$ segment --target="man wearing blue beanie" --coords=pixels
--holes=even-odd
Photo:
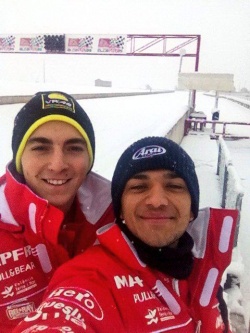
[[[83,254],[76,257],[58,269],[51,281],[42,304],[21,323],[13,333],[35,332],[40,328],[50,332],[66,330],[71,332],[130,333],[166,332],[171,333],[230,333],[227,319],[220,311],[218,293],[223,272],[230,263],[237,217],[237,210],[206,208],[199,210],[199,186],[193,161],[179,145],[164,137],[146,137],[130,145],[123,153],[117,163],[112,180],[111,192],[116,221],[97,230],[98,243]]]

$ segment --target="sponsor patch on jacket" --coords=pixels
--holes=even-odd
[[[35,306],[34,302],[28,302],[26,303],[19,303],[8,306],[6,310],[7,317],[11,320],[13,320],[25,317],[30,313],[34,311],[35,310]]]
[[[73,287],[69,288],[65,288],[61,287],[53,291],[49,296],[46,301],[41,304],[38,309],[41,310],[46,309],[47,303],[53,303],[55,308],[57,303],[61,303],[61,311],[68,314],[72,316],[72,312],[76,316],[82,309],[86,312],[91,316],[97,320],[102,320],[104,315],[103,316],[103,311],[97,300],[91,292],[87,290],[81,288]]]

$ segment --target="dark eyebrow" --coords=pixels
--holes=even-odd
[[[34,138],[29,138],[27,142],[29,144],[35,143],[48,144],[53,144],[53,141],[45,137],[32,137]],[[64,143],[67,144],[79,144],[86,145],[86,140],[85,142],[84,138],[71,138]]]
[[[177,174],[173,171],[169,171],[168,174],[165,175],[167,179],[168,178],[172,179],[179,178],[183,178]]]
[[[79,144],[86,145],[86,142],[84,138],[73,138],[68,140],[64,143],[69,144]]]
[[[146,174],[142,173],[139,173],[134,175],[129,179],[136,179],[140,180],[147,179],[148,178]]]
[[[165,170],[168,172],[164,174],[164,178],[169,179],[170,179],[183,178],[175,173],[176,172],[169,170]],[[144,180],[148,179],[148,177],[146,173],[146,171],[144,172],[138,173],[132,176],[130,179],[133,179]],[[154,170],[146,170],[149,171],[154,171]],[[158,170],[155,170],[155,172],[156,171]]]
[[[29,138],[27,142],[27,144],[39,143],[46,144],[52,144],[52,141],[44,137],[31,137],[33,138]]]

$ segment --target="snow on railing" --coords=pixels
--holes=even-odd
[[[224,289],[227,295],[227,303],[230,315],[230,320],[231,324],[235,330],[234,332],[247,332],[246,327],[247,318],[245,318],[245,312],[242,305],[242,294],[240,288],[240,283],[244,267],[237,243],[239,230],[241,206],[244,193],[240,180],[240,178],[233,165],[230,153],[222,136],[220,136],[218,141],[219,149],[217,168],[217,174],[219,177],[220,190],[222,195],[221,202],[221,206],[224,208],[229,208],[238,209],[239,213],[234,242],[234,249],[231,263],[227,269],[224,275],[225,278]]]
[[[239,210],[239,214],[234,244],[234,246],[237,246],[238,233],[239,231],[240,215],[242,203],[243,195],[244,197],[244,192],[243,188],[241,184],[240,178],[234,166],[233,165],[230,153],[223,138],[220,136],[218,141],[219,147],[218,159],[217,168],[217,174],[219,177],[219,184],[221,192],[221,206],[224,208],[231,208]]]
[[[226,172],[225,171],[228,165],[232,165],[232,161],[231,158],[230,153],[226,145],[224,140],[220,137],[219,136],[218,145],[218,150],[219,148],[218,155],[217,170],[217,174],[219,177],[219,182],[220,190],[222,194],[222,197],[221,204],[223,208],[223,202],[225,202],[225,193],[224,189],[225,177]]]

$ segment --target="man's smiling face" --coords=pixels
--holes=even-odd
[[[121,203],[122,209],[121,217],[125,222],[131,232],[145,243],[151,246],[159,247],[168,246],[176,247],[179,239],[185,231],[189,223],[193,218],[193,214],[191,211],[191,197],[186,184],[184,180],[178,176],[173,171],[165,170],[157,170],[155,171],[146,171],[136,174],[128,180],[123,191]]]
[[[27,184],[37,195],[47,200],[51,204],[65,212],[69,210],[78,189],[86,177],[90,167],[90,161],[85,141],[81,134],[71,125],[61,121],[50,121],[37,128],[32,134],[28,140],[21,159],[22,171]]]

